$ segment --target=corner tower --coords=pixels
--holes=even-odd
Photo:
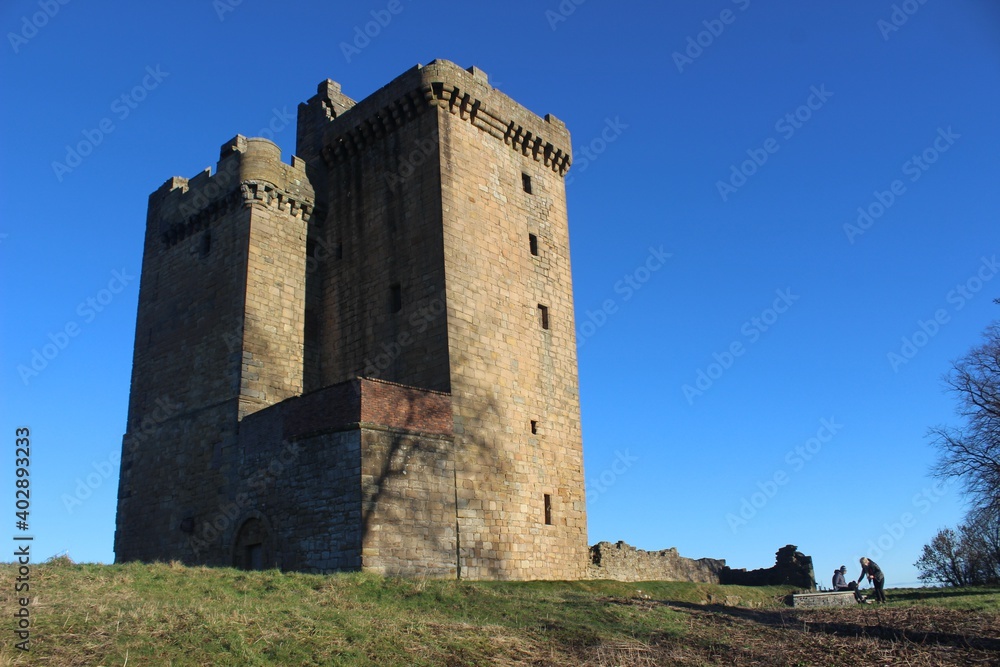
[[[116,560],[188,559],[188,535],[177,529],[206,508],[225,505],[233,470],[224,462],[235,453],[240,419],[265,407],[302,393],[306,230],[315,200],[301,159],[282,165],[280,149],[269,140],[236,137],[222,146],[215,175],[208,169],[191,179],[173,177],[149,197],[127,427],[122,452],[115,544]]]

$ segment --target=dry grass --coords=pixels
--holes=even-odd
[[[365,574],[321,576],[184,567],[178,564],[103,566],[57,562],[33,568],[32,649],[29,655],[14,649],[11,632],[0,633],[0,666],[119,667],[158,665],[209,665],[251,667],[269,665],[462,665],[628,667],[659,665],[897,665],[1000,665],[1000,590],[890,592],[891,605],[823,610],[795,610],[781,604],[787,590],[725,587],[681,583],[557,582],[514,583],[396,580]],[[13,609],[12,566],[0,564],[0,608]],[[707,600],[738,600],[739,606],[710,605]]]

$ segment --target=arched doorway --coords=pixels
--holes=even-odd
[[[237,568],[247,570],[262,570],[272,565],[272,555],[269,543],[269,536],[266,524],[260,518],[249,518],[242,525],[236,535],[233,548],[233,565]]]

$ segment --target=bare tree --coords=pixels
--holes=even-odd
[[[994,585],[1000,582],[1000,517],[979,512],[974,520],[960,527],[960,542],[967,565],[967,571],[972,583]]]
[[[958,398],[957,413],[964,419],[964,425],[957,427],[938,426],[930,430],[933,443],[942,455],[932,470],[937,477],[960,479],[971,504],[970,523],[975,524],[979,519],[1000,516],[1000,322],[995,322],[986,329],[984,342],[955,363],[945,379],[948,390]]]
[[[937,582],[952,586],[965,586],[970,583],[967,576],[967,565],[963,556],[961,546],[961,537],[956,531],[950,528],[946,528],[939,531],[928,545],[924,545],[922,555],[914,565],[919,571],[918,579],[925,582]]]

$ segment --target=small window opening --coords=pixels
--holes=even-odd
[[[335,258],[339,260],[343,258],[343,243],[338,241],[335,245],[334,254],[335,254]]]
[[[390,313],[398,313],[402,308],[401,285],[397,283],[390,286]]]
[[[318,337],[319,329],[319,324],[314,309],[307,307],[304,312],[304,337],[306,341],[310,343],[315,342]]]
[[[539,303],[538,308],[540,321],[542,329],[549,329],[548,307],[540,304]]]
[[[531,255],[538,256],[538,237],[534,234],[529,234],[529,247]]]
[[[546,525],[552,525],[552,517],[551,496],[548,494],[544,494],[544,521]]]
[[[206,231],[202,237],[201,241],[200,252],[200,257],[207,257],[211,250],[211,231]]]
[[[537,420],[531,420],[530,423],[530,431],[533,435],[538,433],[538,424]]]
[[[527,193],[532,195],[532,188],[531,179],[530,175],[526,174],[527,173],[522,173],[522,182],[523,190]]]

